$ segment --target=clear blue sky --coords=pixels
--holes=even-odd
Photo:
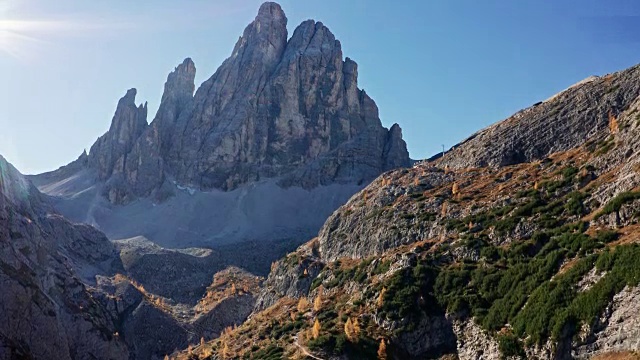
[[[281,0],[289,21],[290,34],[299,23],[308,18],[323,21],[342,42],[344,53],[360,64],[360,85],[377,101],[384,126],[400,123],[413,158],[425,158],[441,150],[441,144],[451,146],[479,129],[504,118],[522,108],[544,99],[586,77],[620,70],[640,62],[640,0],[602,0],[545,1],[533,0],[416,0],[412,1],[332,0],[317,1]],[[143,1],[117,0],[0,0],[0,152],[26,174],[54,169],[74,159],[108,128],[118,99],[132,86],[138,89],[138,102],[149,101],[151,121],[157,107],[167,74],[186,57],[193,57],[198,70],[197,83],[204,81],[230,53],[245,26],[254,18],[261,1],[245,0],[165,0]],[[15,20],[32,20],[36,23],[16,23]]]

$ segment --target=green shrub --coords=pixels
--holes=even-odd
[[[569,215],[582,216],[585,212],[585,208],[583,202],[586,197],[587,196],[580,192],[573,192],[568,195],[568,200],[565,205],[565,209]]]
[[[330,352],[333,352],[336,346],[336,337],[331,334],[324,334],[315,339],[312,339],[307,342],[307,345],[311,351],[318,351],[322,350]]]
[[[284,349],[276,345],[273,344],[259,351],[253,353],[251,358],[257,359],[274,360],[279,360],[284,358]]]
[[[386,290],[384,294],[383,304],[380,310],[381,315],[391,319],[397,320],[414,317],[422,311],[433,312],[437,312],[441,310],[433,306],[436,301],[428,301],[432,298],[433,280],[435,277],[435,270],[431,267],[418,263],[414,268],[406,268],[397,272],[385,282],[384,286]],[[421,296],[425,301],[431,305],[427,308],[421,308],[418,300]]]
[[[518,338],[512,335],[502,335],[498,337],[498,341],[499,349],[503,357],[514,357],[525,358],[526,354],[522,345],[522,344]]]
[[[312,282],[310,287],[310,291],[312,291],[319,287],[322,283],[324,280],[324,275],[323,273],[317,276]]]
[[[573,180],[573,178],[577,175],[579,171],[576,167],[570,166],[562,170],[562,172],[563,178],[566,180]]]
[[[640,192],[623,192],[608,202],[605,206],[596,216],[596,218],[615,212],[619,211],[624,204],[635,201],[635,200],[640,199]]]
[[[386,260],[382,261],[379,261],[374,269],[372,273],[375,275],[379,275],[388,272],[390,268],[391,262],[390,260]]]

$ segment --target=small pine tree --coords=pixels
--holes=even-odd
[[[383,287],[377,299],[377,307],[380,308],[383,306],[384,302],[384,297],[386,293],[386,287]]]
[[[613,113],[613,111],[610,111],[609,114],[609,125],[610,131],[613,135],[614,134],[618,133],[619,127],[619,125],[616,117]]]
[[[353,343],[357,343],[359,339],[360,331],[360,326],[359,326],[357,318],[348,318],[345,324],[344,329],[344,330],[346,337],[349,341]]]
[[[305,297],[301,297],[298,303],[297,308],[298,312],[304,312],[308,309],[309,305],[309,302]]]
[[[167,355],[165,355],[164,360],[169,360],[169,356]]]
[[[235,295],[236,293],[237,295],[237,291],[235,283],[233,283],[231,287],[231,293]]]
[[[312,335],[314,339],[316,339],[320,336],[321,326],[318,320],[319,319],[316,319],[312,329]]]
[[[308,269],[306,268],[305,267],[303,274],[304,277],[306,277],[310,274],[308,274]]]
[[[354,318],[353,320],[353,324],[354,332],[356,336],[356,343],[360,336],[361,330],[359,323],[358,318]]]
[[[459,192],[460,192],[458,183],[454,183],[452,187],[452,194],[455,195],[459,194]]]
[[[384,338],[382,338],[379,347],[377,354],[379,360],[387,360],[387,346],[385,341]]]
[[[539,190],[539,188],[540,186],[538,181],[537,180],[534,184],[534,190],[537,190],[535,191]]]
[[[226,335],[230,335],[232,333],[233,329],[231,326],[229,326],[224,329],[224,334]]]
[[[442,217],[446,217],[447,213],[447,209],[448,207],[446,202],[443,202],[441,210],[441,215]]]
[[[209,347],[210,348],[205,348],[201,350],[200,360],[201,359],[209,359],[213,353],[212,349]]]
[[[200,342],[200,346],[202,349],[205,345],[205,341],[204,337],[201,337]]]
[[[225,342],[223,347],[222,354],[222,358],[225,359],[231,359],[231,352],[230,350],[227,342]]]
[[[344,331],[347,339],[352,342],[353,342],[355,336],[354,335],[353,324],[351,318],[349,317],[345,323],[344,327]]]

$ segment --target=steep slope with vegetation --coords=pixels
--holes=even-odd
[[[192,349],[190,353],[175,354],[175,358],[266,359],[294,358],[351,359],[412,359],[435,358],[484,359],[513,358],[567,359],[572,358],[633,358],[640,338],[640,318],[637,311],[640,300],[640,189],[640,102],[634,68],[611,76],[610,90],[590,90],[588,83],[553,98],[547,103],[561,109],[578,102],[586,114],[606,114],[605,123],[570,141],[542,132],[532,144],[557,141],[560,152],[543,151],[538,159],[525,157],[504,166],[466,167],[454,162],[465,157],[465,144],[442,159],[383,174],[330,217],[318,237],[274,264],[252,316],[241,326],[228,329],[219,339]],[[543,127],[553,126],[558,120],[553,113],[537,111],[536,117]],[[516,135],[510,130],[494,141],[496,148]],[[505,165],[500,156],[489,156],[488,165]],[[610,96],[619,100],[614,109],[604,109]],[[517,120],[511,118],[493,127],[501,128]]]

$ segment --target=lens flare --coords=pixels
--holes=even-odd
[[[71,31],[79,28],[78,24],[63,21],[29,20],[16,20],[0,19],[0,51],[13,57],[18,58],[23,58],[35,47],[42,46],[49,43],[41,38],[44,35],[54,34],[58,32]]]

